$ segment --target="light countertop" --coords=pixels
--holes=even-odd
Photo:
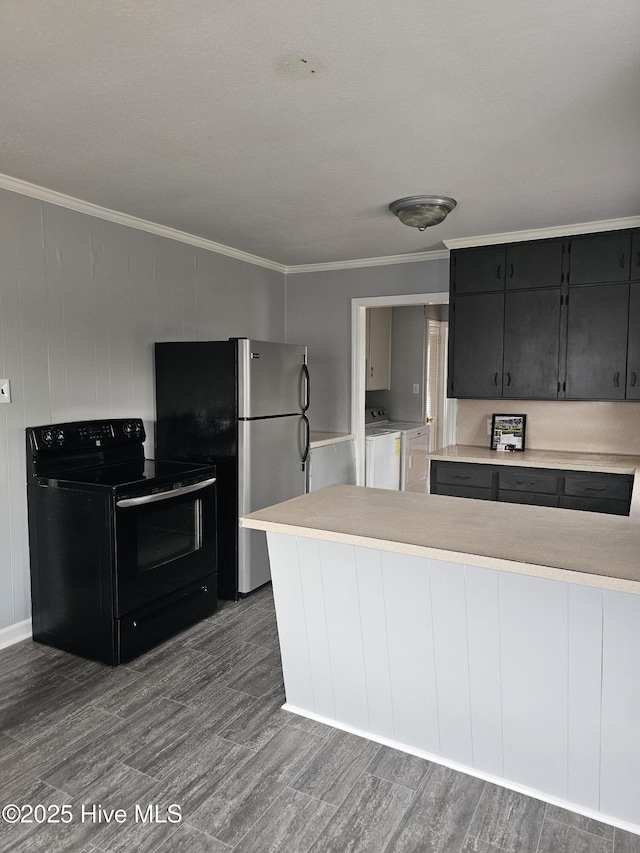
[[[640,594],[640,518],[638,513],[626,517],[564,509],[495,502],[341,485],[335,485],[252,513],[241,520],[242,525],[250,528],[321,539],[455,562]]]
[[[431,459],[460,462],[501,464],[516,466],[595,471],[634,474],[635,470],[640,467],[640,457],[628,455],[597,453],[584,453],[568,451],[534,450],[527,450],[520,452],[508,452],[491,450],[487,447],[467,445],[451,445],[429,454]]]
[[[350,433],[317,432],[316,432],[311,431],[310,436],[310,447],[315,448],[340,442],[353,440],[355,436]]]

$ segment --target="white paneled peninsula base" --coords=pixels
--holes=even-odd
[[[485,502],[346,486],[333,486],[249,515],[242,524],[267,532],[288,710],[341,728],[640,833],[640,533],[637,520],[567,510]]]

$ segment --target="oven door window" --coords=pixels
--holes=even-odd
[[[198,551],[202,546],[202,502],[198,499],[171,507],[161,506],[138,517],[137,522],[137,567],[139,572],[147,572]]]
[[[216,544],[215,489],[212,484],[198,491],[188,494],[172,495],[150,503],[127,505],[116,504],[115,538],[115,568],[118,590],[117,607],[120,614],[143,607],[200,579],[216,572]]]

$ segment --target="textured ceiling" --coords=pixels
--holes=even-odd
[[[272,0],[266,3],[212,0],[0,0],[0,173],[288,265],[389,256],[442,248],[442,240],[632,216],[640,214],[640,3],[636,0],[447,0],[348,0]],[[392,200],[415,193],[454,196],[459,205],[444,223],[422,233],[402,225],[386,208]]]

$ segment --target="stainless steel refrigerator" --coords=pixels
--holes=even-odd
[[[309,449],[309,423],[305,414],[309,405],[309,378],[306,346],[232,338],[226,341],[156,343],[155,348],[156,401],[156,458],[213,463],[217,468],[218,597],[235,600],[270,581],[270,572],[265,533],[239,528],[239,516],[302,494],[306,486],[306,467]]]

